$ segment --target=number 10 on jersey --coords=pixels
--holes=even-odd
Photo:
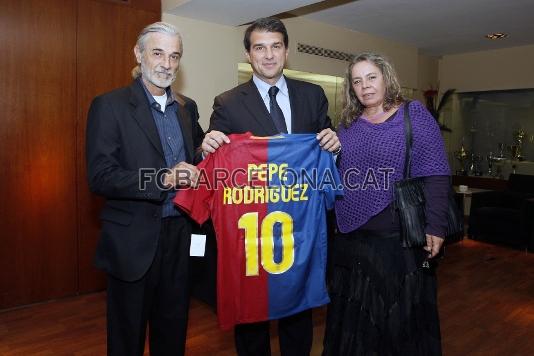
[[[258,248],[258,239],[261,244],[261,263],[265,271],[272,274],[280,274],[285,272],[294,264],[294,250],[293,219],[289,214],[281,211],[275,211],[266,215],[259,227],[258,212],[245,213],[238,219],[238,227],[245,230],[246,276],[255,276],[259,275]],[[282,258],[278,263],[274,261],[274,239],[273,232],[275,223],[281,224]],[[260,228],[261,235],[257,236]]]

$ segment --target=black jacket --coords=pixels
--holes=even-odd
[[[141,189],[140,180],[140,169],[158,170],[166,167],[161,141],[157,129],[145,92],[140,82],[136,80],[130,86],[118,89],[94,98],[89,111],[86,135],[86,151],[88,182],[91,191],[106,198],[106,203],[101,213],[102,233],[96,252],[95,264],[117,278],[128,281],[133,281],[142,277],[148,269],[155,255],[161,224],[162,204],[167,192],[158,187],[155,179],[145,182],[145,189]],[[187,97],[176,95],[179,109],[177,115],[179,119],[184,140],[187,162],[193,163],[196,148],[201,144],[204,134],[198,122],[198,113],[196,103]]]
[[[214,101],[213,112],[211,117],[209,130],[218,130],[226,134],[250,132],[258,136],[268,136],[278,134],[275,126],[254,82],[250,80],[216,97]],[[331,126],[331,121],[327,115],[328,107],[328,101],[321,87],[310,83],[286,78],[291,108],[292,133],[315,133]]]

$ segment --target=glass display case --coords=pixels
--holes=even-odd
[[[469,175],[488,176],[507,179],[510,173],[534,174],[534,89],[473,92],[457,93],[444,118],[450,121],[453,129],[447,140],[453,171]],[[466,152],[467,159],[462,160],[458,158],[462,149]]]

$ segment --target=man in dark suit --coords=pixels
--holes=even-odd
[[[202,145],[203,155],[212,153],[223,144],[231,142],[226,135],[232,133],[241,133],[249,131],[258,136],[270,136],[281,132],[290,133],[317,133],[317,138],[323,149],[338,153],[341,148],[337,135],[331,129],[331,122],[327,115],[328,103],[323,90],[318,85],[286,78],[282,73],[288,54],[288,36],[285,26],[280,20],[273,18],[264,18],[256,21],[247,28],[244,39],[245,53],[253,69],[253,79],[226,92],[215,98],[209,131],[204,138]],[[312,343],[313,330],[311,309],[279,320],[279,330],[280,348],[282,355],[292,356],[309,355]],[[249,355],[253,356],[270,355],[269,322],[236,325],[235,332],[236,351],[240,355]]]
[[[184,355],[189,299],[188,284],[191,223],[172,203],[176,188],[195,185],[198,174],[196,167],[192,165],[195,155],[193,150],[201,144],[203,132],[198,123],[197,106],[193,100],[172,92],[170,85],[175,80],[182,54],[181,34],[171,25],[159,22],[148,26],[140,32],[134,51],[138,64],[133,72],[134,80],[131,85],[96,97],[91,104],[88,117],[86,150],[89,186],[92,191],[107,198],[101,215],[102,231],[95,259],[97,266],[108,273],[107,307],[108,355],[143,355],[147,323],[149,328],[150,355]]]

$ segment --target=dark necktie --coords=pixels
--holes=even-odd
[[[286,124],[284,116],[282,111],[276,100],[276,96],[279,90],[279,88],[273,85],[268,92],[270,100],[270,114],[273,121],[278,132],[283,133],[288,133]]]

